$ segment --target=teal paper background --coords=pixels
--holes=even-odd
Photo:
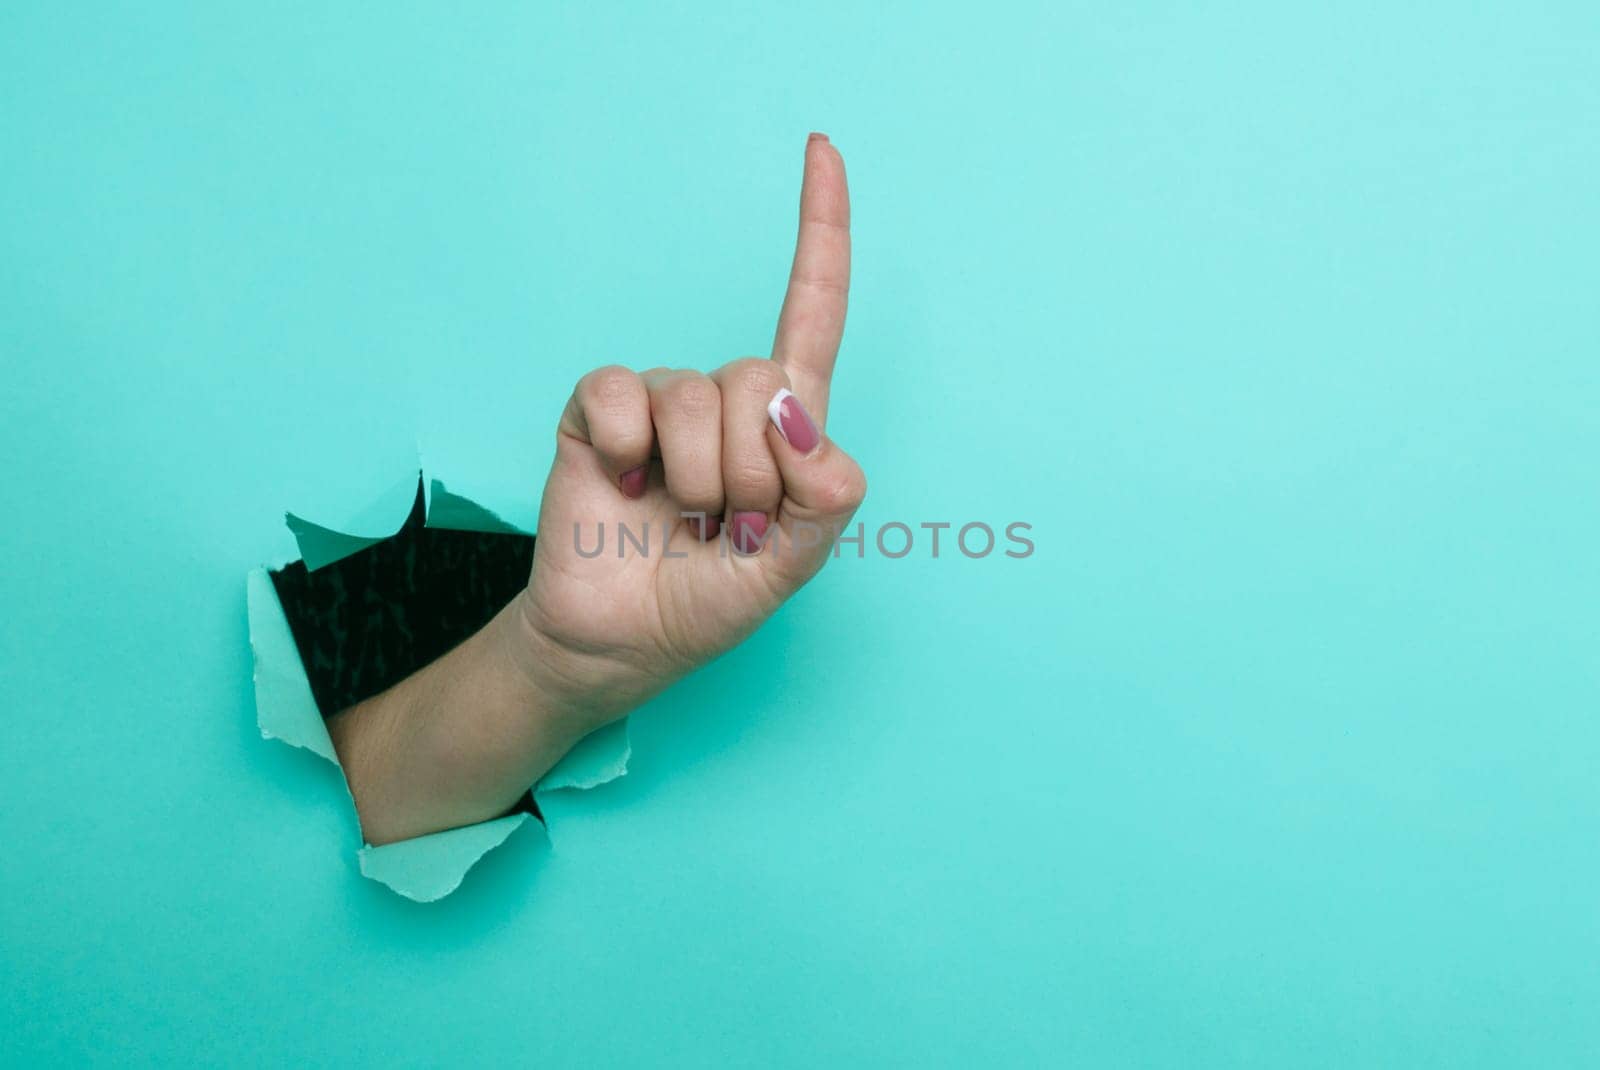
[[[1600,9],[1593,5],[535,5],[77,5],[27,3],[0,10],[0,446],[9,478],[0,585],[0,1061],[13,1065],[100,1063],[658,1065],[1572,1066],[1600,1061],[1600,627],[1600,308]],[[346,797],[330,765],[256,734],[242,576],[294,552],[282,511],[334,524],[415,469],[417,452],[456,489],[531,526],[561,400],[582,371],[604,362],[706,366],[767,349],[790,253],[801,146],[816,127],[844,149],[854,192],[857,275],[830,430],[868,469],[867,521],[1032,522],[1033,558],[840,561],[748,643],[636,715],[628,777],[550,802],[552,842],[519,832],[444,902],[419,907],[358,876]]]

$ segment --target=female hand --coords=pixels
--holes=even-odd
[[[741,641],[819,569],[866,493],[860,467],[825,435],[831,378],[845,320],[850,263],[848,195],[842,158],[824,136],[812,135],[807,145],[797,246],[770,359],[738,359],[710,373],[659,368],[640,373],[610,365],[582,377],[559,420],[555,460],[544,490],[532,573],[527,588],[484,629],[433,665],[329,721],[369,843],[403,838],[498,816],[585,734],[623,715],[677,679]]]

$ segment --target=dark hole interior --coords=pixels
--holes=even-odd
[[[405,523],[397,533],[350,556],[311,572],[301,560],[270,573],[320,712],[325,718],[384,690],[442,655],[484,625],[525,585],[533,561],[534,537],[515,533],[457,531],[425,528],[425,500],[420,477],[417,494]],[[529,791],[510,812],[524,811],[542,818]]]

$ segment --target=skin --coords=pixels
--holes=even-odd
[[[829,390],[845,320],[850,267],[849,206],[843,159],[824,135],[813,134],[807,143],[796,251],[770,359],[741,358],[707,375],[693,370],[600,368],[580,379],[558,422],[556,456],[544,490],[529,585],[485,627],[433,664],[328,721],[369,844],[381,844],[489,819],[504,813],[584,735],[626,713],[747,637],[828,560],[834,542],[865,496],[861,467],[825,435]],[[788,422],[796,448],[769,418],[768,406],[780,389],[791,390],[818,432],[815,440]],[[616,556],[617,524],[652,533],[651,553]],[[578,544],[592,551],[601,522],[607,530],[606,552],[590,559],[577,553]],[[770,535],[763,549],[748,541],[764,520]],[[672,533],[663,554],[663,525]]]

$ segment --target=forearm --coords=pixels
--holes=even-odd
[[[553,697],[530,668],[526,626],[515,600],[480,631],[431,664],[387,690],[330,718],[328,727],[354,799],[366,842],[381,844],[478,822],[506,813],[519,797],[565,754],[590,725]]]

